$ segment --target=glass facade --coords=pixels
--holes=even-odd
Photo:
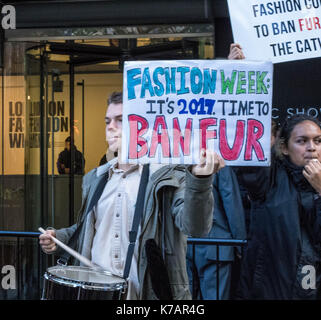
[[[107,97],[111,92],[122,90],[122,68],[124,60],[167,59],[214,59],[213,36],[213,25],[204,26],[128,27],[96,30],[96,34],[93,29],[61,30],[31,30],[8,33],[9,38],[5,45],[5,61],[1,79],[0,146],[0,231],[28,231],[36,232],[40,226],[44,228],[51,226],[57,228],[66,227],[75,222],[81,203],[81,189],[82,175],[75,172],[67,174],[59,174],[57,166],[59,155],[65,148],[65,141],[68,136],[73,137],[74,145],[84,156],[84,174],[98,166],[105,153],[108,160],[113,157],[105,140],[105,117]],[[36,239],[0,238],[0,252],[1,264],[16,266],[17,280],[16,289],[4,290],[0,287],[0,299],[38,299],[42,283],[39,283],[39,277],[48,265],[55,263],[56,257],[47,257],[40,253]]]

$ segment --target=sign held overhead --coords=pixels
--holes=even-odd
[[[321,57],[321,0],[282,0],[278,1],[260,0],[228,0],[229,9],[234,41],[241,45],[246,58],[256,60],[270,60],[275,63],[312,58]]]

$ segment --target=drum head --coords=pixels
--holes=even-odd
[[[96,271],[92,269],[87,267],[73,266],[55,266],[47,269],[47,275],[51,281],[54,281],[64,285],[88,287],[105,290],[115,290],[126,287],[126,280],[107,272]]]

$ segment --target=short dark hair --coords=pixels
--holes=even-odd
[[[276,153],[276,155],[279,159],[283,159],[284,156],[282,152],[282,145],[284,145],[288,148],[288,143],[291,136],[291,134],[295,126],[299,124],[304,121],[310,121],[314,123],[320,128],[321,128],[321,124],[319,120],[310,116],[306,114],[302,114],[298,115],[294,115],[286,120],[285,121],[282,126],[277,140],[275,149]]]
[[[116,91],[114,92],[108,97],[107,104],[109,105],[113,103],[114,104],[122,104],[123,102],[123,94],[120,90],[119,92]]]
[[[68,136],[65,140],[65,142],[71,142],[71,136]]]
[[[298,115],[294,115],[286,120],[283,124],[280,131],[280,135],[279,137],[286,146],[287,146],[292,132],[295,126],[304,121],[310,121],[314,123],[320,128],[321,128],[321,124],[319,120],[309,115],[305,114],[302,114]]]

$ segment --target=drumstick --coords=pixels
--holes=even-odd
[[[104,270],[102,268],[98,266],[93,264],[90,260],[85,257],[81,255],[77,252],[63,243],[59,240],[51,235],[46,233],[46,231],[42,228],[41,227],[37,229],[42,233],[47,235],[59,246],[81,262],[88,267],[90,267],[96,270],[96,271],[100,271]]]

